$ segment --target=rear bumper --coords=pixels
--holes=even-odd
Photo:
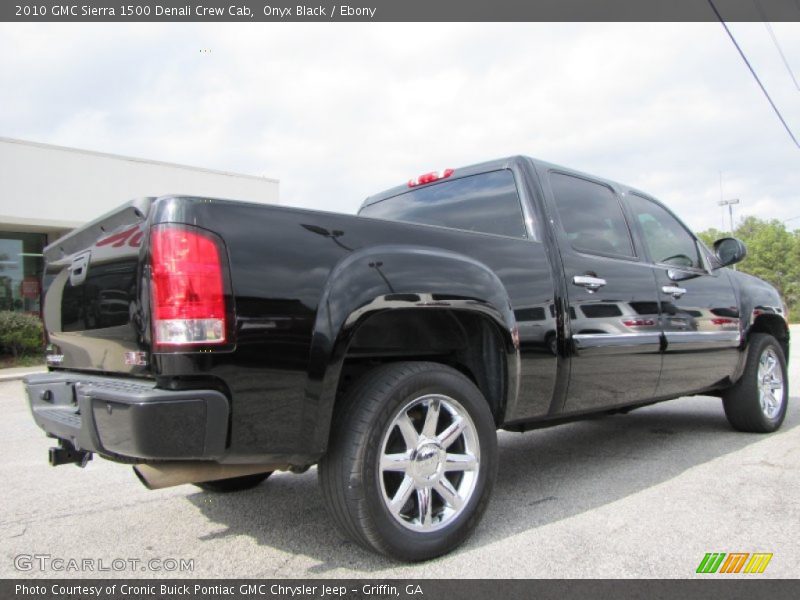
[[[136,459],[188,459],[211,460],[220,458],[225,452],[230,410],[228,399],[221,393],[213,390],[174,391],[157,389],[154,382],[62,372],[27,376],[25,383],[29,403],[35,423],[51,436],[69,441],[78,449],[113,456]]]

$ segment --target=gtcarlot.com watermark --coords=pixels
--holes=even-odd
[[[19,554],[14,557],[14,566],[17,571],[26,572],[142,572],[194,572],[194,559],[174,558],[102,558],[72,557],[56,556],[49,554]]]

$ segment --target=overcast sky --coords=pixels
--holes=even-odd
[[[432,169],[458,166],[513,154],[526,154],[636,186],[662,199],[694,228],[722,227],[720,172],[723,198],[741,198],[737,214],[784,219],[800,216],[800,155],[719,24],[280,24],[1,24],[0,31],[0,136],[10,137],[277,178],[283,204],[354,213],[365,196]],[[800,96],[763,23],[730,25],[795,134],[800,137]],[[800,23],[775,23],[772,27],[794,71],[800,78]],[[800,217],[786,226],[800,227]]]

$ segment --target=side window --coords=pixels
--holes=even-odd
[[[675,217],[658,204],[637,194],[629,194],[628,201],[634,216],[638,221],[641,228],[644,241],[653,262],[679,267],[703,269],[695,239],[680,223]]]
[[[527,238],[521,205],[513,175],[508,169],[475,175],[426,186],[375,203],[363,208],[359,214],[363,216],[441,226],[465,230],[519,238]]]
[[[617,304],[605,303],[599,304],[585,304],[581,306],[581,310],[587,318],[606,318],[620,316],[623,314],[621,310]]]
[[[631,238],[621,207],[614,192],[606,186],[575,177],[558,173],[550,173],[550,180],[560,220],[573,248],[580,251],[589,253],[630,257],[634,256]]]

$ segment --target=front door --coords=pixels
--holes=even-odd
[[[659,305],[654,270],[636,249],[616,191],[603,183],[552,170],[548,175],[551,210],[565,274],[569,309],[567,320],[571,334],[570,378],[564,412],[575,413],[634,403],[652,398],[655,394],[661,366],[661,333],[659,325]]]
[[[655,265],[658,290],[661,297],[661,324],[666,340],[666,349],[657,395],[664,396],[698,391],[724,383],[733,373],[739,360],[740,325],[737,300],[726,269],[711,270],[704,249],[678,219],[656,202],[639,194],[630,194],[627,199],[632,214],[650,258]]]

